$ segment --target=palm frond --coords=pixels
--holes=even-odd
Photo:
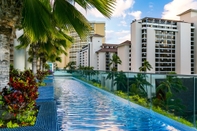
[[[30,41],[29,37],[25,36],[26,35],[21,35],[18,39],[18,40],[20,43],[21,44],[15,47],[17,49],[27,48],[30,43]]]
[[[86,9],[92,7],[90,8],[95,8],[105,16],[105,17],[110,18],[113,12],[116,1],[114,0],[86,0],[85,2],[80,0],[75,0],[75,2],[79,4],[81,6]]]
[[[53,11],[54,17],[57,21],[58,25],[62,25],[62,27],[64,26],[68,28],[74,27],[73,28],[78,34],[81,38],[84,38],[89,33],[90,29],[90,25],[86,18],[71,4],[67,1],[63,0],[55,0],[54,5]]]
[[[48,35],[54,34],[52,29],[53,29],[52,23],[51,20],[51,15],[50,11],[46,8],[46,6],[38,0],[24,0],[23,15],[22,25],[24,30],[24,36],[30,37],[29,38],[31,42],[30,43],[36,42],[39,40],[42,42],[46,42],[48,38]]]

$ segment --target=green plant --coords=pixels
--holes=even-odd
[[[146,93],[147,88],[146,90],[144,89],[148,87],[146,86],[152,86],[146,79],[147,75],[146,77],[146,74],[139,73],[135,76],[134,77],[134,81],[130,88],[130,92],[132,96],[133,95],[137,94],[141,96],[142,97],[147,97],[147,91]]]
[[[0,120],[0,126],[1,128],[4,124],[4,122],[1,118]]]
[[[106,79],[111,79],[111,90],[113,93],[114,89],[114,79],[117,75],[117,69],[116,65],[118,64],[122,64],[122,62],[118,55],[114,53],[112,56],[112,59],[111,57],[110,62],[108,66],[110,66],[108,67],[112,66],[111,70],[108,74]]]
[[[134,102],[142,106],[147,107],[148,105],[147,99],[144,98],[139,96],[140,95],[132,95],[134,96],[129,96],[129,99]]]
[[[144,60],[141,67],[139,67],[140,72],[147,72],[148,69],[150,71],[152,68],[151,64],[146,60]]]
[[[127,78],[123,71],[121,71],[117,73],[115,78],[114,81],[114,85],[117,85],[117,90],[121,90],[125,92],[127,91]]]
[[[42,82],[47,75],[49,75],[49,71],[45,71],[37,70],[36,77],[39,82],[39,83],[43,83]]]
[[[3,97],[0,93],[0,106],[3,106],[4,104]]]
[[[173,94],[176,93],[183,91],[181,90],[186,90],[186,88],[187,87],[183,86],[181,79],[179,79],[175,74],[177,73],[173,72],[170,72],[169,75],[167,75],[165,80],[161,82],[159,86],[158,86],[156,90],[157,90],[157,94],[155,99],[156,99],[154,103],[155,104],[158,106],[158,105],[164,109],[170,112],[175,112],[181,114],[184,107],[181,103],[180,99],[179,99]]]
[[[185,118],[178,117],[171,113],[166,111],[161,108],[157,106],[158,107],[154,106],[153,105],[152,110],[154,110],[156,112],[165,116],[172,119],[182,123],[191,127],[195,126],[190,122],[184,119]]]
[[[44,67],[46,70],[49,70],[50,68],[49,64],[46,64],[45,62]]]
[[[36,102],[35,103],[37,96],[38,98],[38,87],[35,78],[33,74],[30,70],[26,70],[23,72],[19,72],[18,70],[12,69],[10,71],[10,82],[7,84],[11,87],[7,88],[8,87],[3,88],[2,92],[0,92],[1,95],[0,100],[2,104],[2,110],[7,111],[1,116],[6,116],[7,114],[12,117],[9,118],[11,120],[7,123],[5,123],[8,128],[12,128],[17,127],[21,125],[22,126],[24,125],[23,123],[23,122],[27,123],[25,125],[33,125],[31,124],[35,123],[36,115],[37,111]],[[27,116],[26,121],[21,121],[21,116]],[[30,119],[27,118],[32,118]]]
[[[64,67],[64,69],[65,71],[68,67],[68,73],[73,73],[74,69],[75,71],[76,65],[75,67],[76,63],[77,62],[72,61],[70,62],[65,66],[67,67]]]
[[[21,125],[24,126],[30,125],[34,125],[36,121],[36,116],[35,115],[37,112],[37,110],[27,110],[23,112],[18,114],[17,117],[16,117],[19,122],[20,120]]]
[[[115,94],[121,97],[121,98],[128,99],[128,94],[125,93],[119,90],[120,91],[116,91]]]
[[[16,123],[12,123],[14,122],[10,121],[7,123],[7,127],[10,128],[15,128],[20,126]]]

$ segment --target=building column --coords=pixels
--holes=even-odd
[[[16,40],[23,34],[23,30],[16,30],[16,37],[18,38],[14,39],[14,68],[22,71],[25,69],[25,49],[16,49],[15,47],[19,45],[21,45],[19,44],[21,43]]]

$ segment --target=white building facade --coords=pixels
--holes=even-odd
[[[132,42],[131,51],[131,71],[138,72],[140,67],[143,65],[143,61],[146,60],[150,63],[153,68],[148,72],[165,74],[173,71],[179,74],[195,74],[195,69],[194,46],[196,45],[195,34],[196,30],[194,25],[197,25],[196,20],[197,13],[193,10],[188,11],[179,15],[181,19],[180,21],[171,20],[154,18],[147,17],[140,20],[134,21],[131,24],[131,44]],[[195,17],[196,19],[191,20],[192,17]]]
[[[122,62],[122,64],[118,65],[118,71],[122,71],[126,72],[131,71],[131,41],[128,41],[128,40],[118,45],[117,52],[117,54]]]
[[[103,36],[96,34],[94,34],[94,35],[90,37],[89,43],[83,47],[82,48],[78,53],[77,51],[76,60],[76,64],[78,67],[81,66],[85,66],[94,67],[94,69],[97,69],[97,55],[96,51],[100,49],[100,47],[102,44],[102,42]]]
[[[89,37],[88,35],[87,38],[81,39],[77,33],[76,31],[72,31],[70,32],[70,36],[74,38],[74,42],[68,52],[69,62],[71,62],[72,61],[77,63],[77,60],[80,60],[77,58],[77,54],[85,45],[86,47],[87,43],[90,43],[89,38],[91,36],[95,34],[99,34],[99,35],[103,36],[102,39],[102,43],[106,42],[105,41],[105,22],[100,22],[96,21],[98,22],[90,22],[90,23],[92,30],[88,33],[90,33]]]
[[[109,67],[110,60],[115,52],[116,55],[117,53],[118,44],[102,44],[101,48],[100,46],[101,49],[96,52],[97,54],[97,70],[103,70],[110,71],[111,69],[110,65]],[[119,65],[116,65],[117,69]]]

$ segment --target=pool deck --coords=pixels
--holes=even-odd
[[[57,117],[56,102],[54,98],[54,89],[52,85],[53,85],[53,77],[51,76],[52,77],[47,77],[44,81],[46,84],[46,86],[42,86],[38,88],[39,96],[36,102],[39,107],[39,111],[36,122],[34,126],[30,126],[15,128],[0,128],[0,131],[56,131],[58,130],[57,121]]]

